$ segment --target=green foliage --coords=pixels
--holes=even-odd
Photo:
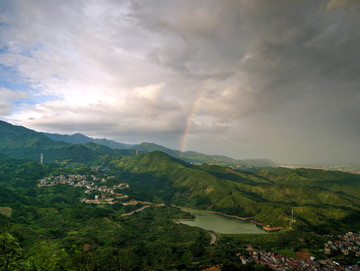
[[[244,170],[236,170],[227,167],[204,165],[199,166],[190,164],[158,151],[130,157],[122,157],[122,153],[96,144],[76,145],[44,141],[35,133],[20,127],[16,128],[22,140],[5,127],[0,134],[7,143],[0,145],[0,150],[15,155],[38,156],[38,151],[47,151],[51,159],[66,159],[78,161],[77,168],[65,168],[53,164],[44,166],[37,162],[26,160],[16,160],[0,154],[0,207],[2,211],[0,221],[13,224],[12,232],[1,233],[3,245],[2,266],[8,266],[8,270],[102,270],[200,270],[221,263],[224,269],[247,270],[251,267],[241,265],[234,251],[242,250],[249,244],[256,245],[292,256],[294,251],[309,247],[317,250],[325,241],[316,234],[303,234],[302,231],[332,234],[345,231],[358,231],[360,224],[360,176],[351,174],[305,169],[294,170],[275,168]],[[131,185],[126,192],[130,199],[144,200],[159,203],[166,203],[165,207],[152,207],[126,217],[120,216],[140,206],[108,205],[94,205],[81,203],[85,188],[75,188],[66,184],[60,184],[48,187],[37,187],[38,180],[46,176],[66,174],[97,174],[97,170],[89,168],[86,164],[99,165],[103,171]],[[252,216],[256,220],[270,226],[282,226],[282,233],[266,235],[220,236],[216,245],[210,246],[210,237],[207,231],[173,223],[172,219],[187,218],[189,214],[185,214],[170,204],[202,209],[209,209],[239,216]],[[11,217],[3,215],[5,210],[12,210]],[[266,267],[250,266],[257,271]],[[294,210],[294,222],[290,219]]]
[[[133,148],[143,152],[150,152],[159,151],[167,154],[175,158],[179,158],[187,162],[192,163],[198,164],[202,163],[213,164],[224,166],[236,166],[243,165],[241,166],[260,167],[268,167],[277,166],[272,161],[265,159],[256,159],[238,160],[230,158],[225,156],[219,155],[207,155],[202,153],[191,151],[181,152],[177,150],[173,150],[153,143],[147,143],[145,142],[140,144],[131,146]]]
[[[32,270],[45,271],[54,271],[69,270],[74,269],[71,259],[64,249],[56,251],[52,250],[45,242],[40,242],[31,248],[29,252],[29,256],[28,261],[30,266]]]
[[[360,195],[360,176],[338,172],[325,172],[322,176],[322,171],[302,169],[297,170],[283,169],[264,169],[257,171],[239,171],[229,168],[208,165],[196,166],[185,163],[160,152],[152,152],[152,153],[119,159],[114,159],[109,166],[120,176],[127,179],[135,191],[146,191],[146,194],[132,193],[140,199],[151,198],[151,195],[155,195],[167,202],[200,209],[209,209],[240,216],[253,216],[258,221],[270,226],[280,226],[284,229],[305,228],[326,231],[331,229],[330,224],[338,230],[346,223],[348,229],[356,230],[360,222],[353,223],[351,228],[348,218],[357,214],[360,207],[360,199],[353,195]],[[295,222],[291,221],[291,213],[294,209]],[[347,193],[351,183],[352,193]]]
[[[71,136],[67,135],[54,134],[44,133],[46,136],[55,141],[61,141],[73,144],[81,144],[94,143],[100,145],[101,145],[114,149],[128,149],[132,147],[132,145],[123,144],[112,140],[102,139],[96,139],[90,138],[79,133],[72,135]]]
[[[0,270],[6,270],[4,271],[13,270],[18,270],[20,266],[20,261],[22,257],[22,249],[21,249],[19,244],[15,238],[9,233],[10,226],[7,224],[3,224],[1,225],[0,240]]]
[[[61,141],[54,141],[45,135],[41,133],[19,126],[15,126],[0,120],[0,152],[14,158],[21,159],[32,159],[40,162],[40,156],[43,152],[45,163],[61,162],[65,162],[65,166],[75,162],[80,163],[90,164],[99,159],[99,156],[106,155],[110,155],[119,157],[132,154],[127,150],[116,150],[100,145],[93,143],[82,145],[66,143]]]

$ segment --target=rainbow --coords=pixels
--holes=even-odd
[[[181,159],[185,150],[189,134],[190,131],[193,123],[193,120],[197,112],[199,104],[204,92],[204,90],[203,89],[194,103],[190,113],[187,119],[186,125],[184,130],[181,142],[180,152],[179,155]]]

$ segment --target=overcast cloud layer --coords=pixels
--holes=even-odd
[[[360,164],[360,2],[356,0],[280,0],[128,1],[106,0],[80,1],[2,0],[0,4],[0,119],[40,131],[64,133],[68,134],[80,132],[93,137],[104,137],[126,143],[153,142],[176,149],[180,149],[185,127],[191,124],[186,150],[195,150],[210,154],[222,154],[238,158],[268,158],[278,161]],[[188,118],[197,104],[194,119]]]

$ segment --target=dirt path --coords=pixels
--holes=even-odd
[[[210,232],[208,233],[211,235],[211,239],[210,244],[212,244],[210,245],[215,244],[216,240],[216,235],[214,233]]]

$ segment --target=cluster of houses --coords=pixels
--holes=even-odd
[[[333,241],[329,241],[325,243],[324,248],[325,254],[340,253],[340,252],[345,255],[350,255],[348,254],[353,253],[355,256],[360,257],[360,234],[358,233],[349,232],[344,235],[340,235],[338,236],[339,240]]]
[[[307,270],[328,271],[332,270],[351,271],[360,270],[360,267],[356,265],[345,267],[334,261],[328,260],[321,260],[317,261],[314,257],[310,256],[309,258],[303,259],[294,259],[290,257],[285,256],[276,254],[273,252],[268,252],[261,250],[253,248],[250,245],[247,249],[250,255],[247,257],[240,255],[238,255],[243,264],[255,261],[257,264],[266,265],[275,270]]]
[[[54,176],[46,177],[39,182],[38,187],[52,186],[60,183],[63,184],[67,183],[71,185],[73,185],[78,181],[87,179],[85,175],[80,175],[76,174],[78,175],[70,175],[67,177],[64,175]]]
[[[94,195],[94,199],[83,198],[82,201],[88,203],[102,203],[113,204],[115,199],[126,198],[129,196],[119,193],[114,192],[117,189],[122,189],[129,188],[129,185],[125,183],[122,183],[114,185],[110,188],[104,184],[109,180],[116,178],[113,176],[105,176],[101,178],[91,175],[69,174],[71,175],[63,175],[47,177],[39,181],[38,187],[52,186],[58,184],[68,184],[74,187],[82,187],[86,188],[85,193],[89,195]]]
[[[95,185],[95,181],[96,182],[102,181],[100,182],[105,183],[110,179],[114,179],[116,177],[114,176],[105,176],[101,178],[91,175],[70,174],[68,174],[70,175],[63,175],[46,177],[40,181],[38,185],[39,187],[56,185],[57,184],[61,183],[62,184],[67,184],[81,187],[82,186],[86,187],[90,187]]]
[[[86,188],[85,192],[88,196],[88,198],[84,198],[80,201],[87,203],[102,204],[114,204],[116,199],[128,198],[128,196],[120,193],[116,193],[115,190],[124,189],[129,188],[129,185],[125,183],[116,184],[109,188],[106,184],[110,179],[114,179],[114,176],[106,176],[99,178],[93,175],[81,175],[77,174],[75,175],[63,175],[47,177],[39,181],[38,187],[52,186],[58,184],[68,184],[74,187],[84,187]],[[162,207],[166,205],[162,204],[156,204],[149,202],[143,201],[130,200],[130,201],[121,203],[124,205],[128,205],[132,206],[139,205],[144,205],[135,210],[128,213],[122,214],[122,216],[128,216],[138,212],[140,212],[147,208],[152,207]],[[94,194],[94,197],[90,199],[89,196]]]

